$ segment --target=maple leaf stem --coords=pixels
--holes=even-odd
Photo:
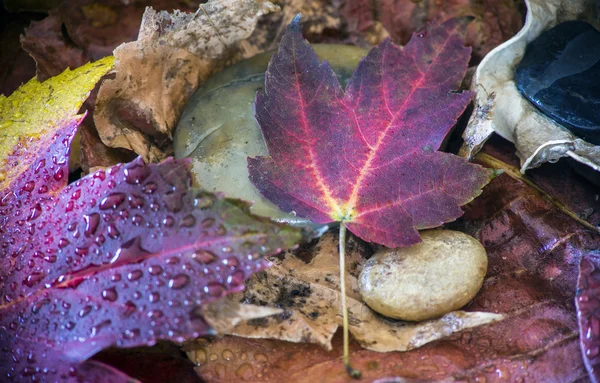
[[[349,348],[349,328],[348,313],[345,278],[345,253],[346,231],[346,227],[343,222],[340,223],[339,240],[339,255],[340,277],[340,284],[342,305],[343,323],[343,360],[346,370],[351,377],[355,379],[359,379],[361,375],[360,371],[355,369],[350,365]]]

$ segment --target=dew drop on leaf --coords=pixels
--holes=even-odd
[[[217,282],[211,282],[204,287],[204,292],[210,296],[213,297],[221,297],[224,293],[226,289],[223,285]]]
[[[122,204],[126,197],[127,196],[123,193],[113,193],[106,197],[101,201],[99,206],[100,210],[116,209],[121,204]]]
[[[133,164],[129,164],[124,171],[125,177],[126,182],[130,184],[139,184],[145,180],[150,174],[150,170],[147,166],[134,162]]]
[[[201,264],[209,264],[213,262],[217,259],[216,255],[208,251],[202,250],[198,250],[192,254],[192,259]]]
[[[85,228],[84,234],[88,237],[94,235],[97,229],[100,222],[100,215],[97,213],[93,213],[88,215],[84,215],[84,219],[86,227]]]
[[[184,287],[188,284],[190,279],[187,275],[183,274],[180,274],[169,280],[168,287],[172,289],[180,289]]]
[[[156,183],[150,182],[148,184],[144,185],[143,189],[142,189],[144,193],[148,194],[152,194],[156,191],[157,187]]]
[[[118,296],[118,295],[115,288],[114,287],[112,288],[104,289],[102,292],[102,298],[108,301],[113,302],[117,300]]]
[[[184,217],[181,223],[181,226],[186,227],[192,227],[196,224],[196,220],[194,216],[190,214]]]
[[[140,270],[134,270],[130,272],[129,272],[127,277],[129,281],[135,281],[139,279],[143,276],[143,272]]]

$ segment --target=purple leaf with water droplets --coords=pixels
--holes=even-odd
[[[128,381],[126,376],[99,363],[85,362],[90,356],[109,346],[131,347],[155,343],[158,338],[178,341],[212,333],[202,316],[201,307],[230,293],[242,290],[246,279],[253,273],[268,266],[263,256],[291,247],[300,239],[300,231],[252,216],[242,203],[191,188],[188,160],[166,160],[159,164],[146,164],[140,159],[91,174],[67,186],[67,166],[70,142],[82,117],[64,124],[50,140],[33,142],[28,148],[15,150],[12,156],[36,156],[31,166],[1,192],[0,213],[0,359],[9,363],[0,363],[0,380],[97,381],[105,373],[104,381]]]

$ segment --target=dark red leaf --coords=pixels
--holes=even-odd
[[[271,157],[248,158],[250,179],[263,195],[284,210],[319,223],[343,221],[350,231],[364,239],[392,247],[412,244],[419,241],[418,229],[430,228],[455,219],[463,213],[460,207],[474,198],[491,178],[493,173],[450,154],[436,151],[470,100],[471,93],[455,93],[466,71],[471,49],[463,47],[463,33],[468,21],[456,18],[439,25],[432,25],[414,37],[403,50],[388,40],[372,50],[360,63],[344,92],[328,62],[320,63],[312,48],[301,36],[299,17],[295,17],[282,41],[278,53],[273,56],[266,74],[265,92],[256,96],[256,114]]]
[[[299,231],[250,216],[243,204],[191,188],[191,176],[188,170],[188,161],[167,160],[159,164],[146,165],[141,159],[94,173],[67,186],[67,165],[70,142],[83,116],[79,116],[58,130],[50,140],[35,140],[25,149],[17,147],[7,162],[34,159],[29,167],[0,194],[0,360],[0,376],[17,380],[102,381],[99,377],[108,374],[104,381],[124,381],[125,377],[97,363],[79,364],[108,346],[130,347],[153,344],[158,339],[180,340],[212,333],[202,316],[201,307],[232,292],[240,291],[249,275],[268,266],[262,257],[293,245],[299,238]]]

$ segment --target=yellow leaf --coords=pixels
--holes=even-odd
[[[77,113],[99,79],[112,69],[115,57],[109,56],[95,62],[87,64],[74,70],[67,69],[62,73],[41,83],[34,78],[22,86],[9,96],[0,95],[0,190],[4,189],[20,174],[30,165],[30,161],[21,161],[17,164],[8,164],[7,159],[14,151],[18,144],[26,147],[54,132],[60,127],[77,117]]]

